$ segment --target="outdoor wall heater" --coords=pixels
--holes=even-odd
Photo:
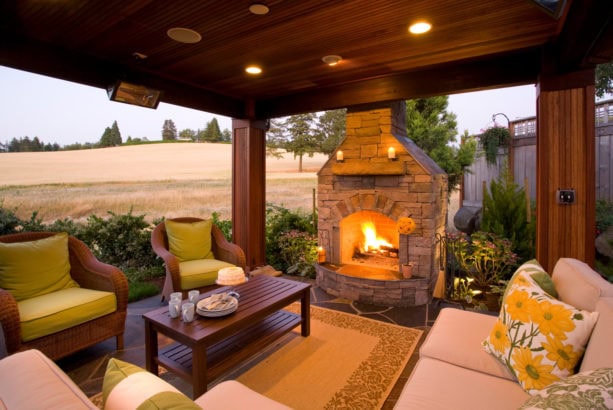
[[[142,85],[133,84],[123,81],[119,81],[108,87],[107,92],[109,96],[110,100],[149,108],[156,109],[159,103],[162,92]]]

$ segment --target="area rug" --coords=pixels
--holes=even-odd
[[[255,364],[247,365],[233,373],[240,374],[236,379],[257,392],[295,409],[380,409],[413,352],[422,334],[421,330],[394,325],[333,310],[311,306],[311,335],[306,338],[301,337],[299,329],[295,329],[292,333],[258,357]],[[286,309],[299,313],[299,305],[295,304]]]

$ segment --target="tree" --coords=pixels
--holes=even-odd
[[[601,98],[605,96],[605,94],[609,94],[613,93],[613,61],[608,63],[602,64],[596,66],[596,95]]]
[[[222,140],[222,136],[217,119],[214,116],[207,124],[203,133],[202,137],[204,141],[213,142],[218,142]]]
[[[435,97],[410,100],[406,101],[407,117],[407,135],[448,174],[448,188],[450,192],[457,189],[464,172],[474,161],[474,156],[476,149],[476,141],[472,138],[468,138],[458,147],[451,144],[457,142],[457,125],[455,113],[447,112],[448,102],[448,96],[439,96]]]
[[[162,140],[167,141],[176,140],[177,138],[177,131],[176,127],[174,123],[171,119],[168,119],[164,121],[164,122],[162,130]]]
[[[222,142],[232,142],[232,134],[230,130],[226,128],[222,131]]]
[[[123,141],[122,140],[121,134],[118,127],[117,121],[115,120],[112,125],[111,128],[111,137],[110,137],[113,146],[118,146],[122,145]]]
[[[189,139],[193,141],[197,140],[196,139],[196,133],[194,130],[190,129],[183,129],[179,134],[180,139],[184,139],[185,140]]]
[[[100,139],[99,144],[100,147],[109,147],[113,146],[112,133],[111,128],[107,126],[103,134]]]
[[[339,144],[344,140],[346,127],[346,109],[339,109],[324,112],[318,119],[318,128],[322,135],[321,137],[322,141],[320,151],[328,155],[331,155]]]
[[[321,144],[321,133],[317,132],[312,126],[317,116],[313,113],[308,113],[290,116],[285,123],[291,139],[285,143],[285,149],[294,154],[294,158],[299,157],[299,172],[303,171],[302,163],[304,155],[313,156],[315,152],[319,151]]]
[[[282,119],[270,119],[270,126],[266,134],[266,155],[278,159],[282,158],[283,154],[280,149],[284,147],[286,143],[288,138],[284,131],[286,125]]]

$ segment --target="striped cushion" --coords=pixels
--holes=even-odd
[[[165,381],[137,366],[123,361],[111,358],[108,363],[103,383],[103,397],[104,409],[140,409],[144,410],[153,409],[201,409],[193,401]]]

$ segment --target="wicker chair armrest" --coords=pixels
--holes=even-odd
[[[71,277],[83,288],[113,292],[116,294],[118,311],[126,310],[128,301],[128,282],[126,276],[119,268],[102,262],[98,260],[87,246],[81,241],[73,237],[69,237],[69,247],[71,270]]]
[[[19,312],[17,302],[13,296],[9,291],[0,288],[0,323],[2,327],[5,339],[6,349],[9,354],[18,351],[21,344],[21,333]]]
[[[246,268],[246,258],[242,249],[237,245],[228,241],[223,234],[223,233],[217,226],[213,225],[211,232],[212,236],[212,248],[216,259],[224,261],[240,267],[244,269]]]
[[[163,228],[163,223],[153,229],[151,236],[151,245],[154,253],[164,261],[165,268],[167,273],[170,274],[173,284],[173,289],[180,289],[180,277],[179,262],[178,258],[169,251],[166,244],[165,235]]]

